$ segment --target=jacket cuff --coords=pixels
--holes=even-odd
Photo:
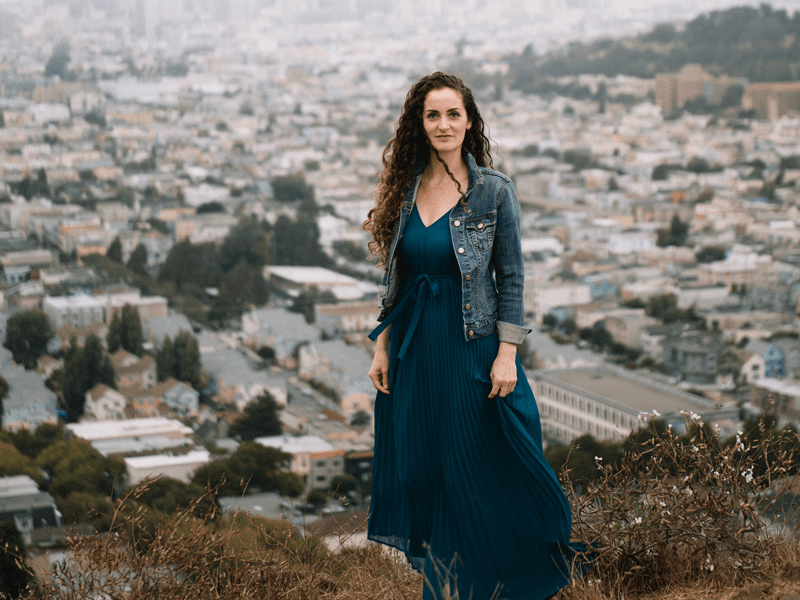
[[[531,329],[502,321],[497,321],[496,324],[499,340],[498,341],[512,343],[519,346],[524,340],[526,335],[531,332]]]

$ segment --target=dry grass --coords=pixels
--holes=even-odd
[[[714,434],[689,417],[693,437],[681,440],[670,431],[653,431],[650,439],[630,449],[616,468],[600,466],[602,477],[579,497],[564,476],[563,481],[574,510],[573,538],[591,545],[591,564],[585,576],[560,592],[559,600],[608,600],[624,598],[643,600],[782,600],[787,594],[800,592],[797,533],[767,516],[781,505],[797,466],[798,435],[769,436],[764,430],[743,434],[729,445],[721,444]],[[421,597],[423,579],[406,565],[403,556],[371,544],[368,548],[328,551],[318,539],[299,537],[288,524],[242,514],[227,518],[215,512],[198,517],[197,504],[161,522],[135,504],[140,487],[119,503],[111,532],[98,536],[70,536],[71,561],[58,565],[41,584],[43,597],[61,600],[100,598],[111,600],[251,600],[409,600]]]

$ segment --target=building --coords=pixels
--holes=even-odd
[[[126,418],[127,398],[112,388],[104,384],[99,383],[85,393],[84,416],[93,418],[99,421],[122,420]]]
[[[161,436],[177,443],[192,439],[193,430],[177,420],[158,417],[153,418],[129,419],[121,421],[109,422],[90,422],[67,424],[66,427],[70,434],[78,438],[83,439],[91,443],[113,440],[122,440],[130,438],[141,438],[151,436]]]
[[[744,80],[725,76],[715,77],[696,64],[687,64],[677,73],[656,75],[656,101],[662,110],[669,111],[683,108],[687,102],[700,99],[704,100],[706,104],[715,106],[720,104],[729,88],[733,86],[743,86]]]
[[[757,83],[746,86],[741,102],[743,110],[753,110],[760,119],[776,120],[790,112],[800,111],[800,81],[788,82]]]
[[[128,480],[129,485],[133,486],[145,479],[151,477],[157,478],[163,476],[189,484],[196,470],[211,461],[210,454],[207,450],[194,450],[183,454],[160,454],[144,456],[128,457],[124,459],[127,468]]]
[[[327,489],[330,485],[331,480],[337,475],[344,474],[345,451],[335,449],[333,445],[318,437],[309,435],[295,436],[282,435],[257,438],[253,441],[268,447],[276,448],[292,456],[290,470],[301,478],[306,485],[318,489]]]
[[[101,299],[88,295],[82,294],[73,296],[45,297],[42,302],[42,308],[49,319],[53,330],[58,330],[64,327],[85,328],[97,323],[103,323],[105,319],[105,304]]]
[[[596,368],[582,368],[534,372],[531,381],[540,411],[543,435],[566,444],[585,433],[601,440],[619,440],[644,425],[639,415],[656,410],[666,422],[677,428],[683,424],[681,411],[698,414],[706,422],[736,422],[739,414],[737,406],[726,406],[718,410],[711,401],[617,367],[606,365]]]
[[[308,292],[313,288],[320,292],[326,291],[332,293],[337,300],[360,300],[377,296],[378,286],[322,267],[306,266],[264,266],[264,278],[287,295],[296,298],[301,292]]]
[[[591,303],[591,289],[589,285],[579,283],[573,284],[550,282],[526,282],[524,295],[525,313],[534,312],[536,322],[541,323],[543,318],[553,310],[560,307],[584,305]]]
[[[118,389],[136,387],[147,389],[155,385],[157,372],[155,360],[152,356],[146,355],[140,358],[120,348],[112,354],[110,358],[115,374],[115,384]]]
[[[53,544],[65,541],[66,537],[54,499],[49,493],[40,491],[35,481],[27,475],[9,476],[0,477],[0,521],[12,521],[23,537],[26,545],[36,542],[40,544]]]
[[[52,390],[46,387],[41,376],[34,371],[28,371],[18,364],[0,368],[0,374],[6,381],[8,385],[8,393],[2,401],[2,427],[8,431],[17,431],[23,429],[34,430],[41,424],[56,424],[58,420],[58,414],[56,404],[56,397]]]
[[[662,352],[661,363],[670,371],[680,376],[683,380],[691,383],[704,385],[717,383],[720,365],[720,358],[725,348],[720,335],[715,333],[692,332],[666,338],[661,341]]]
[[[765,378],[757,381],[752,381],[750,387],[750,402],[764,411],[775,415],[784,420],[789,420],[795,423],[800,423],[800,380],[782,380],[771,378]]]

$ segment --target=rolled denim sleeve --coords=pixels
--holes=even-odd
[[[496,233],[494,243],[495,280],[498,294],[498,311],[497,330],[500,341],[520,344],[531,330],[524,327],[524,308],[523,304],[524,270],[521,247],[519,205],[513,183],[506,181],[499,187],[496,202],[497,210]]]

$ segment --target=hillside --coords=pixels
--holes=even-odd
[[[786,10],[773,10],[769,4],[763,4],[758,8],[744,6],[703,14],[682,26],[665,23],[638,37],[615,39],[606,38],[587,43],[572,43],[566,48],[538,58],[529,46],[520,56],[510,58],[512,87],[528,92],[538,92],[543,78],[569,76],[587,73],[615,76],[620,74],[648,78],[660,73],[676,72],[684,65],[693,63],[701,65],[713,74],[747,78],[750,82],[795,80],[800,78],[800,13],[788,14]]]

